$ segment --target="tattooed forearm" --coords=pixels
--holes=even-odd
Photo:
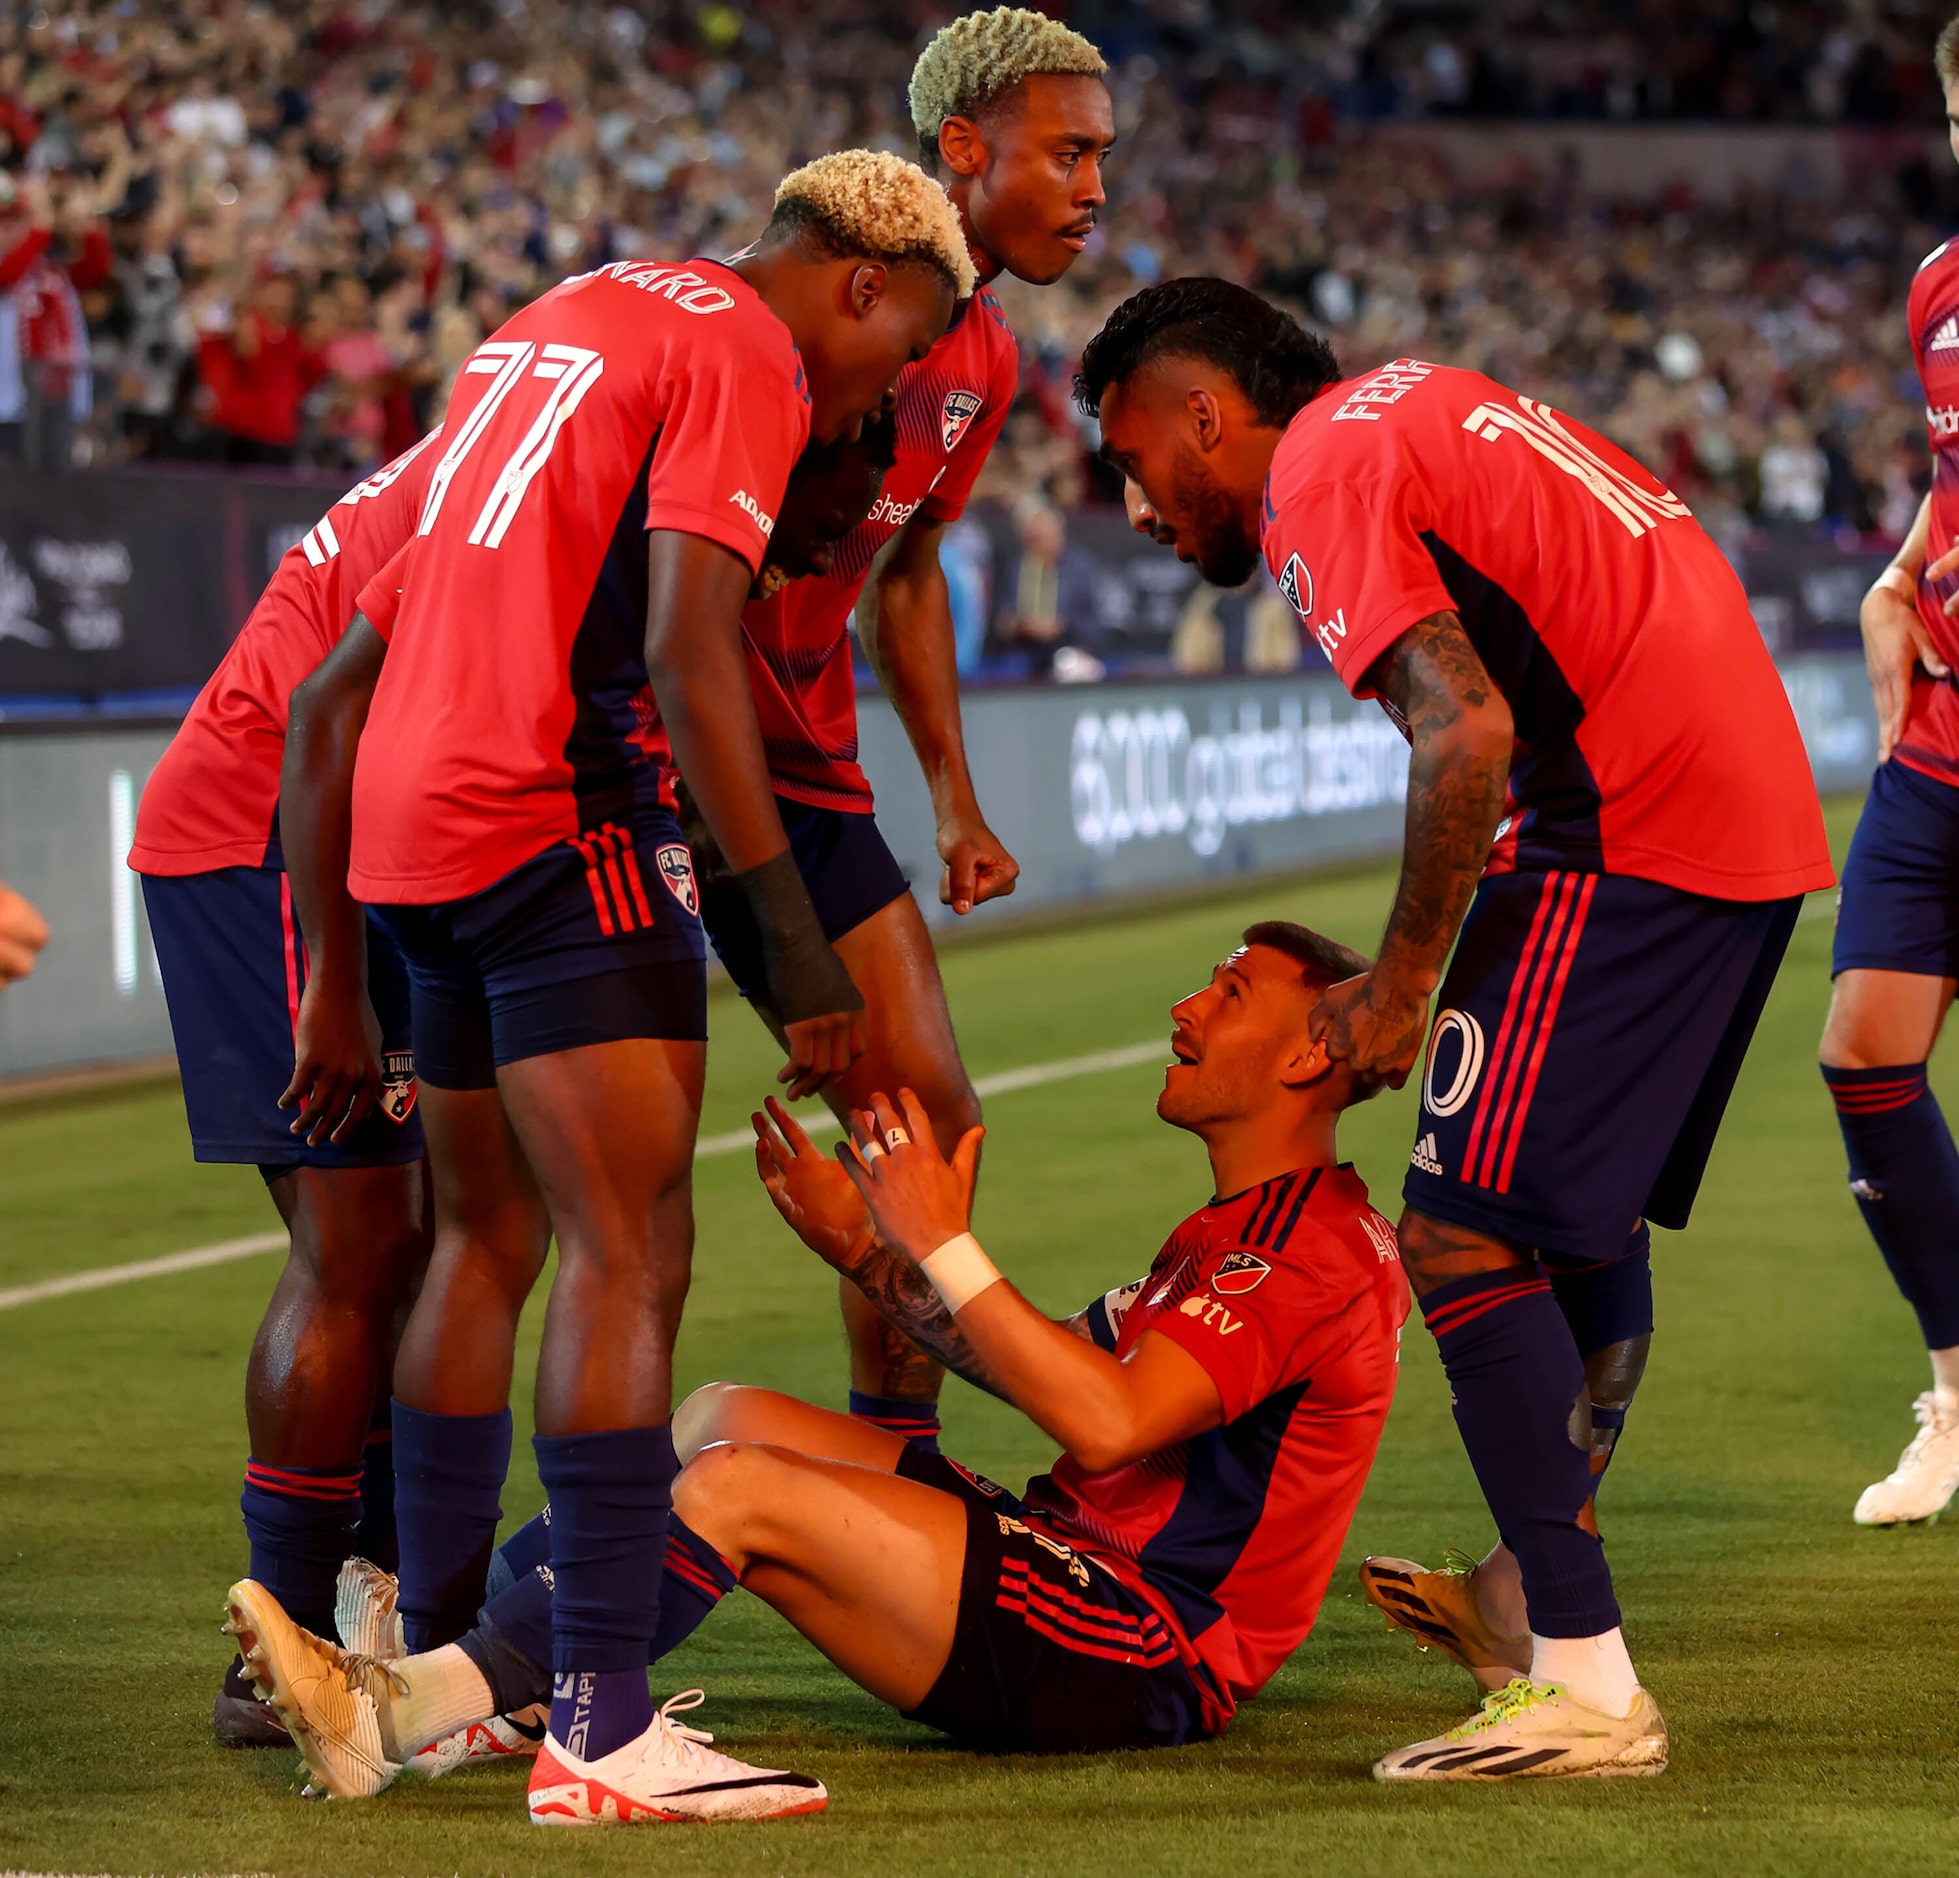
[[[877,1243],[845,1273],[886,1320],[925,1352],[978,1388],[1005,1399],[1002,1388],[961,1332],[929,1280],[909,1260]]]
[[[1403,719],[1412,744],[1403,868],[1382,948],[1380,964],[1427,992],[1433,989],[1482,871],[1505,801],[1513,732],[1509,709],[1453,613],[1441,613],[1402,634],[1374,670],[1373,681]]]

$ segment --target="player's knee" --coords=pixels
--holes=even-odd
[[[335,1205],[330,1201],[306,1208],[295,1218],[284,1281],[288,1289],[312,1294],[321,1304],[336,1309],[392,1311],[408,1292],[427,1259],[427,1239],[420,1215],[400,1206]]]
[[[676,1454],[684,1468],[709,1445],[729,1439],[739,1419],[739,1402],[748,1386],[719,1380],[696,1389],[675,1409],[670,1426]]]
[[[754,1543],[755,1530],[782,1501],[787,1488],[784,1452],[762,1444],[722,1440],[700,1449],[674,1479],[673,1511],[691,1527],[718,1544],[722,1538],[738,1539],[745,1547]]]

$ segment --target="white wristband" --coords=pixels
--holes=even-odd
[[[1872,592],[1881,589],[1889,592],[1907,604],[1916,604],[1918,582],[1915,578],[1900,566],[1893,565],[1887,567],[1872,584]]]
[[[1001,1280],[1002,1276],[971,1233],[963,1233],[944,1243],[919,1263],[919,1268],[936,1289],[949,1312],[955,1314],[983,1292]]]

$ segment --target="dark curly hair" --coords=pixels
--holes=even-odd
[[[1370,970],[1370,962],[1366,956],[1300,924],[1282,920],[1268,920],[1255,923],[1242,934],[1246,946],[1263,946],[1277,950],[1301,966],[1308,988],[1320,990]]]
[[[1088,416],[1098,416],[1104,391],[1159,356],[1200,358],[1227,371],[1247,397],[1261,423],[1281,428],[1322,388],[1341,376],[1335,357],[1327,343],[1255,293],[1215,277],[1187,277],[1160,283],[1134,294],[1116,308],[1085,348],[1074,382],[1075,401]]]

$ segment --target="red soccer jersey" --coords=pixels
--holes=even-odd
[[[413,533],[437,457],[436,432],[349,492],[287,553],[223,661],[197,698],[145,787],[128,864],[137,872],[181,876],[229,866],[280,866],[276,807],[291,693],[335,646],[351,621],[362,588]]]
[[[1920,265],[1910,290],[1908,315],[1911,339],[1924,391],[1933,470],[1926,566],[1950,549],[1959,537],[1959,243],[1949,242],[1934,250]],[[1947,783],[1959,783],[1959,688],[1953,679],[1935,680],[1920,667],[1914,667],[1912,693],[1903,733],[1894,755],[1907,765]],[[1951,575],[1936,584],[1920,579],[1918,609],[1939,651],[1952,670],[1959,673],[1959,632],[1942,611],[1944,601],[1959,590],[1959,575]]]
[[[1353,694],[1374,696],[1366,674],[1392,642],[1421,619],[1455,611],[1516,721],[1509,799],[1490,869],[1632,874],[1704,896],[1761,902],[1828,886],[1834,879],[1811,769],[1786,693],[1731,567],[1681,503],[1620,449],[1560,413],[1472,372],[1401,359],[1371,376],[1333,384],[1295,416],[1275,454],[1265,496],[1263,542],[1268,567]]]
[[[849,639],[850,622],[874,558],[916,512],[945,522],[959,517],[1010,409],[1018,384],[1017,346],[991,291],[981,288],[926,357],[903,370],[896,393],[897,453],[876,505],[864,522],[839,544],[830,574],[794,580],[769,599],[751,602],[743,617],[752,690],[773,786],[783,796],[818,807],[868,813],[873,792],[859,763],[855,681]]]
[[[713,261],[683,266],[629,261],[566,281],[518,314],[471,356],[458,380],[402,590],[391,641],[356,763],[350,890],[366,903],[434,904],[477,893],[550,845],[670,795],[643,654],[648,595],[647,530],[671,530],[712,539],[759,571],[790,469],[808,434],[809,411],[800,360],[788,330],[739,275]]]
[[[1148,1330],[1172,1338],[1200,1363],[1216,1383],[1226,1420],[1220,1428],[1111,1472],[1090,1475],[1067,1454],[1023,1496],[1036,1514],[1158,1601],[1187,1649],[1214,1728],[1260,1689],[1311,1630],[1370,1470],[1393,1395],[1400,1329],[1410,1302],[1391,1227],[1371,1206],[1359,1175],[1344,1165],[1298,1170],[1200,1210],[1173,1232],[1144,1280],[1109,1295],[1090,1312],[1097,1342],[1125,1357]]]

